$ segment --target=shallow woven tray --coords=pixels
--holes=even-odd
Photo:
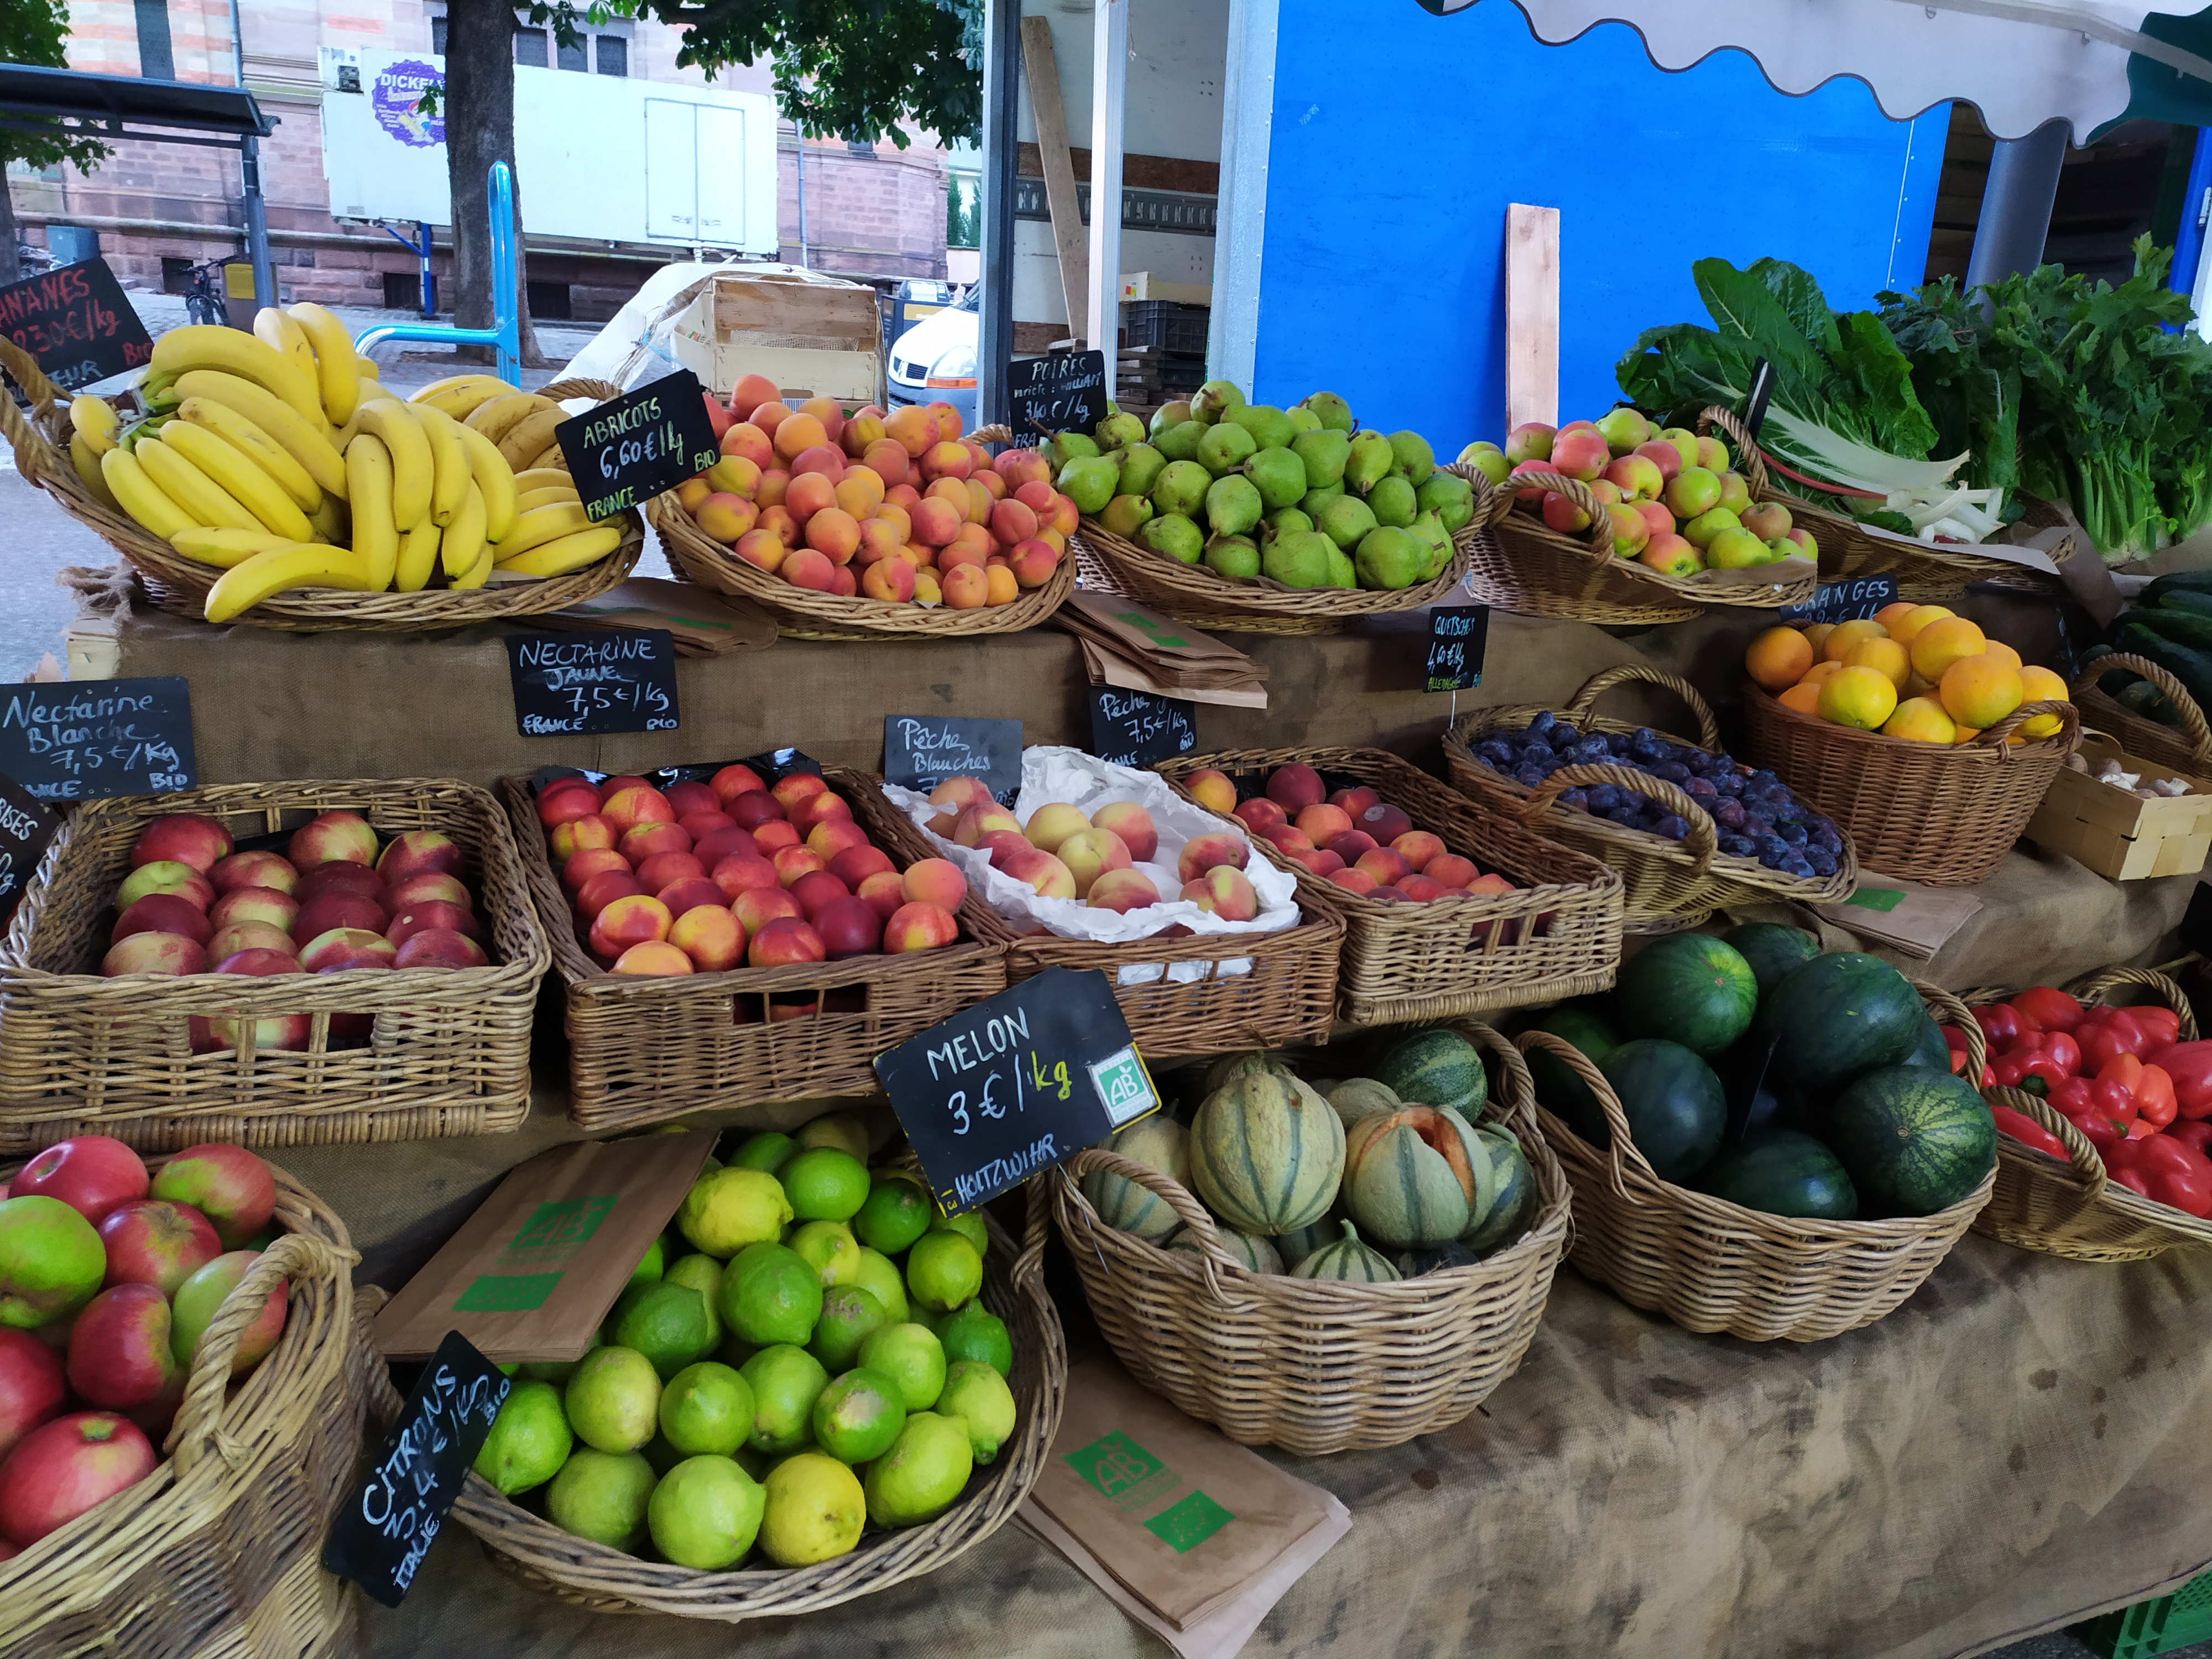
[[[2145,1259],[2177,1246],[2212,1244],[2212,1221],[2196,1218],[2112,1182],[2093,1144],[2046,1101],[2016,1089],[1991,1086],[1983,1091],[1991,1103],[2007,1105],[2033,1119],[2067,1146],[2069,1160],[2064,1163],[1999,1133],[1996,1186],[1990,1203],[1973,1224],[1975,1231],[2029,1250],[2082,1261],[2116,1261]],[[2155,969],[2107,969],[2067,988],[2083,1003],[2117,1000],[2112,993],[2144,988],[2180,1016],[2180,1040],[2197,1041],[2199,1034],[2189,1001],[2177,983]],[[1969,1005],[2003,1001],[2011,993],[1987,988],[1964,994]]]
[[[508,776],[499,783],[529,890],[550,945],[550,960],[564,983],[572,1120],[591,1131],[640,1127],[703,1109],[877,1092],[874,1056],[1005,988],[1004,945],[965,927],[960,942],[926,952],[862,957],[840,962],[656,977],[612,975],[594,963],[579,937],[574,908],[551,865],[530,778]],[[827,766],[822,775],[902,868],[912,860],[896,851],[880,817],[890,813],[873,778]],[[818,1014],[778,1021],[764,1018],[770,999],[807,998],[826,1005]]]
[[[384,1141],[500,1132],[518,1127],[529,1113],[529,1046],[538,984],[551,960],[504,812],[486,792],[448,780],[331,781],[210,786],[179,793],[99,799],[76,813],[51,845],[0,946],[0,1151],[29,1151],[78,1133],[111,1134],[143,1150],[225,1139],[258,1146]],[[386,836],[419,828],[447,833],[463,848],[492,966],[331,975],[99,976],[116,890],[143,823],[166,813],[198,812],[222,819],[237,840],[301,825],[318,812],[356,810]],[[295,1012],[313,1016],[309,1048],[301,1052],[257,1051],[251,1019]],[[219,1013],[242,1017],[237,1051],[191,1053],[188,1018]],[[331,1048],[328,1018],[336,1012],[374,1014],[374,1030],[367,1047]]]
[[[1178,757],[1154,768],[1188,799],[1182,781],[1198,769],[1218,769],[1237,784],[1241,799],[1263,791],[1267,772],[1297,761],[1313,767],[1332,782],[1348,777],[1371,787],[1412,815],[1416,827],[1440,836],[1449,850],[1524,884],[1510,893],[1393,904],[1347,890],[1291,861],[1262,838],[1249,837],[1259,852],[1297,879],[1301,904],[1339,915],[1346,927],[1338,982],[1338,1017],[1352,1024],[1395,1024],[1552,1001],[1611,988],[1620,956],[1620,878],[1595,858],[1554,842],[1451,789],[1401,757],[1377,750],[1310,747],[1220,751]]]
[[[495,1563],[566,1602],[602,1612],[649,1612],[726,1622],[818,1612],[938,1569],[988,1537],[1013,1516],[1042,1472],[1057,1431],[1066,1386],[1067,1357],[1057,1314],[1043,1285],[1044,1200],[1040,1184],[1032,1183],[1026,1238],[1020,1248],[983,1212],[990,1237],[981,1299],[1008,1325],[1015,1354],[1010,1383],[1018,1407],[1017,1429],[958,1503],[934,1522],[889,1533],[871,1528],[853,1553],[799,1570],[764,1566],[724,1571],[701,1571],[641,1559],[565,1533],[471,1473],[452,1515],[478,1538]]]
[[[75,1659],[94,1652],[143,1659],[260,1659],[353,1652],[359,1594],[319,1569],[323,1535],[344,1496],[360,1449],[373,1364],[349,1277],[356,1256],[338,1218],[281,1169],[273,1169],[283,1236],[274,1242],[209,1328],[159,1466],[146,1478],[0,1565],[0,1624],[9,1659]],[[240,1387],[227,1387],[229,1355],[279,1278],[289,1279],[286,1327],[271,1352]]]
[[[490,582],[479,589],[361,593],[326,588],[299,589],[273,596],[223,623],[294,630],[433,631],[557,611],[610,591],[627,577],[643,550],[643,532],[635,514],[624,514],[625,537],[616,550],[582,569],[532,582]],[[19,348],[0,338],[0,367],[32,399],[28,416],[0,391],[0,430],[13,448],[17,470],[26,479],[45,489],[66,512],[113,546],[143,577],[157,606],[173,614],[203,619],[206,594],[223,571],[185,557],[131,518],[99,502],[77,475],[68,454],[67,398]],[[587,397],[604,401],[621,395],[620,389],[601,380],[557,380],[538,390],[555,400]]]
[[[1971,885],[1990,876],[2025,830],[2057,772],[2079,743],[2079,717],[2074,704],[2061,700],[2027,703],[1968,743],[1948,745],[1917,742],[1844,726],[1785,707],[1748,678],[1741,690],[1748,752],[1757,764],[1777,773],[1793,791],[1843,828],[1863,866],[1885,875],[1938,885]],[[2041,714],[2058,714],[2062,729],[2049,738],[2019,744],[2007,741],[2022,722]]]
[[[1832,1221],[1783,1218],[1754,1211],[1658,1179],[1633,1143],[1618,1101],[1599,1069],[1571,1044],[1548,1032],[1531,1029],[1516,1039],[1523,1053],[1541,1048],[1560,1059],[1589,1086],[1606,1115],[1613,1144],[1601,1151],[1540,1105],[1535,1114],[1573,1188],[1576,1224],[1571,1258],[1576,1267],[1634,1306],[1659,1313],[1688,1330],[1754,1340],[1817,1340],[1863,1327],[1893,1310],[1931,1273],[1992,1196],[1994,1171],[1966,1198],[1933,1216],[1870,1221]],[[1923,998],[1939,1022],[1966,1017],[1956,1000],[1923,987]],[[1968,1035],[1975,1075],[1982,1064],[1978,1027]]]
[[[2096,660],[2086,669],[2070,691],[2085,727],[2098,730],[2114,738],[2129,755],[2203,776],[2212,774],[2212,732],[2194,698],[2167,670],[2145,659],[2129,653],[2113,653]],[[2132,672],[2155,684],[2179,712],[2181,725],[2172,727],[2130,709],[2098,688],[2101,678],[2116,668]]]
[[[1461,716],[1443,741],[1454,788],[1502,814],[1516,814],[1540,833],[1595,857],[1620,873],[1624,884],[1625,927],[1637,934],[1679,931],[1701,923],[1712,910],[1731,904],[1765,902],[1778,897],[1807,904],[1839,902],[1856,886],[1857,865],[1849,830],[1835,877],[1796,878],[1770,869],[1751,858],[1717,852],[1717,825],[1687,795],[1661,779],[1619,765],[1583,765],[1560,769],[1539,789],[1522,785],[1475,757],[1474,747],[1492,732],[1522,727],[1543,709],[1537,706],[1487,708]],[[1654,666],[1630,664],[1601,672],[1554,714],[1582,730],[1632,733],[1637,724],[1591,713],[1599,699],[1613,687],[1635,681],[1658,685],[1676,694],[1697,721],[1697,745],[1710,753],[1722,752],[1718,727],[1709,706],[1689,683]],[[1554,798],[1565,787],[1610,783],[1666,801],[1691,827],[1682,842],[1619,826],[1589,813],[1555,805]]]
[[[1204,1205],[1171,1178],[1103,1149],[1088,1150],[1050,1175],[1055,1218],[1100,1329],[1133,1376],[1188,1415],[1216,1424],[1231,1439],[1307,1456],[1394,1446],[1466,1419],[1517,1368],[1540,1320],[1571,1229],[1569,1187],[1532,1109],[1534,1095],[1522,1057],[1486,1026],[1454,1024],[1495,1059],[1498,1077],[1482,1121],[1510,1127],[1521,1143],[1535,1179],[1540,1209],[1521,1240],[1480,1261],[1395,1283],[1364,1285],[1252,1273],[1225,1252]],[[1164,1198],[1199,1241],[1203,1254],[1167,1249],[1104,1225],[1080,1190],[1080,1178],[1095,1170],[1122,1176]]]

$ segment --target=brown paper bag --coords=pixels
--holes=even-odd
[[[375,1344],[386,1358],[428,1358],[449,1331],[459,1331],[487,1358],[497,1363],[574,1360],[580,1357],[639,1262],[678,1208],[716,1144],[716,1132],[700,1130],[557,1146],[515,1168],[454,1236],[383,1310],[374,1322]]]
[[[1853,893],[1842,902],[1812,906],[1819,916],[1864,939],[1871,939],[1923,959],[1931,958],[1983,904],[1971,890],[1935,887],[1862,870]]]

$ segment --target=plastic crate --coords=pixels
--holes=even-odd
[[[1207,349],[1210,307],[1167,301],[1131,301],[1124,307],[1126,342],[1131,347],[1156,346],[1167,352],[1203,355]]]
[[[2171,1595],[2136,1604],[2074,1627],[2074,1633],[2103,1659],[2147,1659],[2212,1638],[2212,1571],[2190,1581]]]

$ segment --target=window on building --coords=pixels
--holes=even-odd
[[[541,28],[523,28],[518,30],[514,37],[514,61],[519,66],[548,67],[547,32]]]
[[[557,59],[556,65],[559,70],[588,73],[588,58],[586,40],[580,35],[574,42],[556,42]]]
[[[597,73],[605,76],[628,76],[628,41],[620,36],[601,33],[595,38]]]
[[[167,0],[133,0],[142,76],[148,79],[175,80],[175,69]]]
[[[950,171],[946,173],[947,185],[946,212],[946,244],[948,248],[975,249],[980,247],[981,193],[979,172]]]
[[[433,15],[431,19],[432,51],[434,55],[444,56],[447,49],[447,19],[443,14]]]

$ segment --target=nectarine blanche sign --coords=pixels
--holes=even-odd
[[[39,800],[80,801],[125,795],[169,793],[190,788],[197,782],[189,684],[181,676],[128,679],[29,683],[0,692],[0,771]]]
[[[684,369],[562,422],[554,429],[587,517],[596,521],[640,505],[713,466],[721,457],[697,377]]]
[[[523,737],[678,730],[679,726],[672,634],[665,630],[611,630],[599,634],[547,633],[509,635],[507,639],[519,731]]]

